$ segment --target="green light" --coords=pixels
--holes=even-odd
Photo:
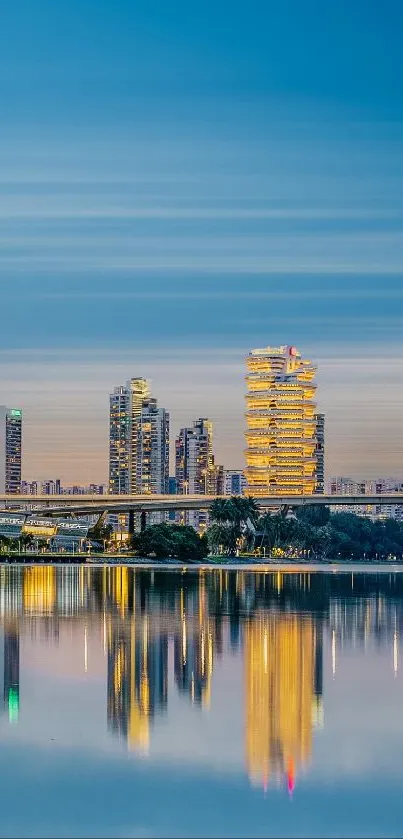
[[[18,409],[11,409],[10,411],[10,415],[14,417],[21,417],[22,413],[22,411]]]
[[[10,722],[15,722],[18,720],[19,712],[19,693],[17,688],[10,688],[8,692],[8,713]]]

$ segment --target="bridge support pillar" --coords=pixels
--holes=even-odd
[[[133,510],[129,510],[128,517],[128,531],[129,535],[133,535],[134,533],[134,522],[135,524],[134,512]]]
[[[147,526],[147,514],[145,510],[141,511],[140,521],[140,525],[141,533],[142,531],[143,533]]]

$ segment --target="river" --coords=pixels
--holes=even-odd
[[[0,837],[398,837],[403,831],[403,658],[403,573],[396,567],[386,569],[279,567],[262,570],[215,568],[200,569],[16,565],[0,567]]]

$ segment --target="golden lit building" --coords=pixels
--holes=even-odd
[[[247,447],[245,475],[249,492],[255,495],[279,494],[283,495],[302,494],[314,494],[316,487],[316,406],[314,401],[316,389],[315,380],[316,367],[309,360],[303,360],[294,346],[281,346],[252,350],[247,357],[246,436]]]
[[[290,789],[293,785],[295,773],[300,766],[306,763],[311,753],[313,715],[318,699],[315,695],[315,689],[318,682],[318,671],[316,656],[320,655],[319,668],[322,664],[322,649],[318,648],[315,625],[311,617],[282,613],[260,613],[246,624],[244,653],[245,669],[246,728],[246,749],[248,772],[251,781],[267,786],[269,779],[287,779]]]

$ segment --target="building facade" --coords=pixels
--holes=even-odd
[[[164,408],[158,408],[156,399],[152,398],[148,382],[143,378],[132,378],[124,386],[116,387],[110,397],[109,471],[109,494],[164,494],[169,492],[169,414]],[[126,529],[128,522],[128,515],[110,516],[109,520],[115,529]],[[153,514],[150,519],[150,523],[164,519],[164,514]],[[140,525],[140,516],[135,514],[134,519],[136,530]]]
[[[223,494],[224,484],[224,472],[223,467],[215,463],[213,451],[213,426],[211,420],[204,418],[198,418],[190,427],[181,429],[175,443],[175,473],[177,490],[178,494],[202,495],[207,494],[215,495]],[[207,523],[207,513],[203,511],[193,511],[186,514],[181,514],[180,520],[185,521],[198,529],[205,527]]]
[[[246,465],[245,474],[248,491],[257,496],[272,494],[290,495],[297,494],[314,494],[316,487],[316,405],[314,400],[316,391],[315,379],[316,367],[309,361],[304,359],[294,346],[281,346],[252,350],[247,357],[246,436]]]
[[[316,481],[315,494],[324,494],[325,490],[325,416],[321,413],[316,413],[316,446],[315,450],[316,464]]]
[[[246,489],[246,479],[243,470],[225,470],[224,475],[224,494],[230,496],[243,495]]]
[[[169,490],[169,413],[163,408],[158,408],[156,399],[149,398],[144,401],[137,421],[136,460],[137,473],[136,480],[136,492],[143,494],[167,494]]]
[[[0,493],[19,494],[21,490],[22,456],[22,413],[21,409],[0,406]]]
[[[124,386],[116,387],[110,397],[109,422],[109,494],[128,494],[130,489],[130,476],[129,472],[130,460],[130,400],[128,388]]]
[[[212,423],[203,417],[194,422],[191,427],[180,429],[175,446],[175,468],[178,494],[207,494],[209,468],[213,465],[212,434]]]
[[[150,398],[150,390],[148,382],[143,378],[131,378],[124,386],[115,387],[110,397],[109,426],[109,494],[135,494],[140,491],[141,479],[141,466],[138,462],[139,443],[138,436],[139,422],[144,402]]]
[[[126,386],[129,397],[129,492],[135,494],[141,491],[141,465],[138,461],[139,453],[138,428],[143,406],[143,405],[151,396],[149,384],[147,380],[141,377],[129,379]]]

